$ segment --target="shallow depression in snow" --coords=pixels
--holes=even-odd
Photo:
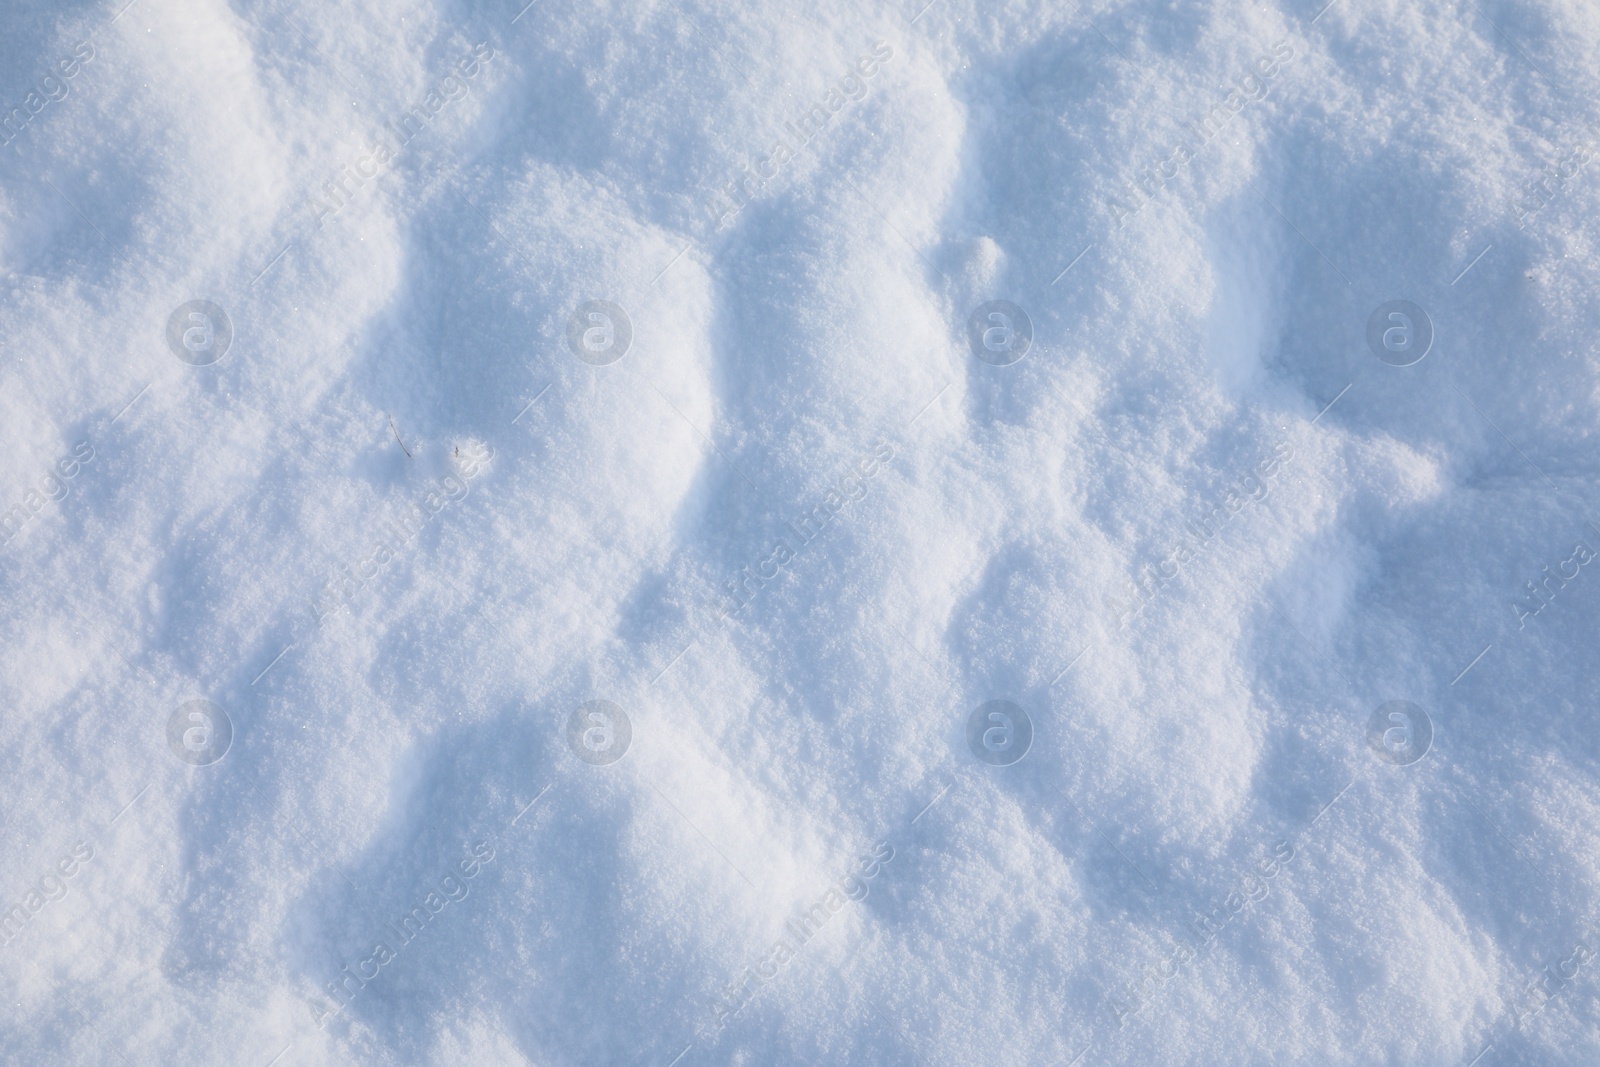
[[[1600,11],[1578,0],[1003,3],[361,3],[11,0],[0,57],[0,565],[0,1060],[7,1063],[510,1064],[1592,1064],[1600,1054],[1597,669],[1600,122]]]

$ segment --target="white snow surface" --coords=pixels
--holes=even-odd
[[[1593,1064],[1600,1061],[1600,565],[1600,260],[1600,9],[1590,0],[833,1],[5,0],[0,75],[0,748],[0,1064],[323,1065]],[[988,700],[1013,701],[1034,732],[1020,761],[983,762],[969,743],[968,718]],[[1033,341],[1016,361],[980,359],[967,319],[996,299],[1025,311]],[[1408,366],[1367,337],[1392,300],[1427,346]],[[612,712],[571,733],[573,713],[600,699]]]

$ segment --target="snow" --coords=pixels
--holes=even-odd
[[[1600,286],[1600,9],[1578,0],[997,3],[364,3],[10,0],[0,57],[0,754],[0,1062],[22,1064],[1437,1064],[1590,1064],[1600,1058],[1600,731],[1595,730]]]

